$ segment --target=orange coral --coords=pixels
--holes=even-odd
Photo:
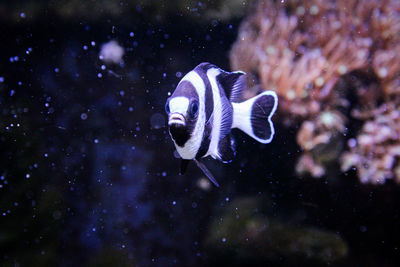
[[[318,158],[316,147],[334,142],[340,142],[346,130],[345,124],[351,119],[361,119],[355,114],[367,112],[371,109],[376,109],[381,97],[393,106],[399,103],[400,85],[400,1],[392,0],[379,1],[375,0],[360,1],[352,0],[327,1],[313,0],[302,3],[295,0],[279,2],[265,0],[258,3],[241,25],[238,37],[230,53],[232,69],[241,69],[249,74],[250,84],[256,85],[247,92],[247,98],[256,93],[259,83],[263,89],[275,90],[280,98],[279,110],[286,125],[302,124],[297,136],[298,143],[305,151],[296,168],[300,172],[308,172],[315,176],[324,175],[324,165]],[[358,83],[345,78],[356,71],[370,77]],[[359,177],[363,182],[374,181],[372,175],[380,176],[377,170],[367,177],[359,167]],[[347,98],[348,90],[356,88],[357,102],[351,103]],[[341,113],[345,109],[353,109],[351,118],[347,118]],[[351,149],[353,155],[365,151],[361,149]],[[376,121],[379,116],[387,116],[382,113],[377,113],[371,120]],[[329,126],[325,123],[330,120],[335,123]],[[350,155],[346,152],[344,158]]]

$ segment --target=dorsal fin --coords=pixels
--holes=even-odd
[[[227,96],[231,102],[240,102],[242,99],[242,93],[243,91],[247,86],[246,74],[244,72],[240,71],[232,72],[228,72],[222,71],[217,77],[217,81],[221,84]]]

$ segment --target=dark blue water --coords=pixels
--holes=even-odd
[[[280,125],[279,114],[275,116],[276,137],[270,145],[261,145],[239,132],[234,132],[238,153],[234,163],[227,165],[211,160],[205,160],[222,187],[216,188],[204,181],[203,173],[192,164],[185,176],[178,176],[179,160],[173,156],[174,148],[165,126],[164,104],[169,92],[173,91],[181,77],[199,63],[207,61],[229,70],[228,52],[236,37],[240,20],[200,22],[177,14],[159,22],[149,19],[140,10],[130,18],[89,20],[66,20],[48,14],[31,21],[4,20],[1,24],[2,40],[0,44],[0,176],[0,263],[7,266],[98,265],[154,266],[267,265],[279,265],[396,266],[399,259],[399,187],[389,183],[379,187],[360,185],[354,173],[344,175],[334,171],[325,179],[297,178],[294,174],[295,161],[300,152],[295,141],[295,130]],[[105,64],[99,57],[100,45],[114,39],[125,49],[122,64]]]

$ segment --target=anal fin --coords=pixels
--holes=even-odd
[[[231,136],[232,135],[228,134],[219,141],[218,147],[218,151],[220,158],[220,159],[223,163],[227,163],[232,162],[233,159],[235,155],[235,151],[231,141]]]

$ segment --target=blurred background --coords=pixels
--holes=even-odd
[[[225,1],[142,1],[138,0],[112,1],[19,1],[0,2],[0,106],[0,266],[200,266],[398,266],[400,261],[400,230],[399,225],[400,187],[400,2],[395,0],[281,1]],[[265,146],[238,131],[233,132],[237,147],[237,155],[231,165],[204,159],[222,187],[216,189],[193,164],[184,176],[178,176],[179,160],[174,155],[174,147],[166,128],[165,101],[185,73],[206,60],[226,70],[245,70],[248,74],[249,87],[244,97],[248,98],[264,90],[275,90],[279,96],[279,108],[273,119],[277,131],[273,142]]]

